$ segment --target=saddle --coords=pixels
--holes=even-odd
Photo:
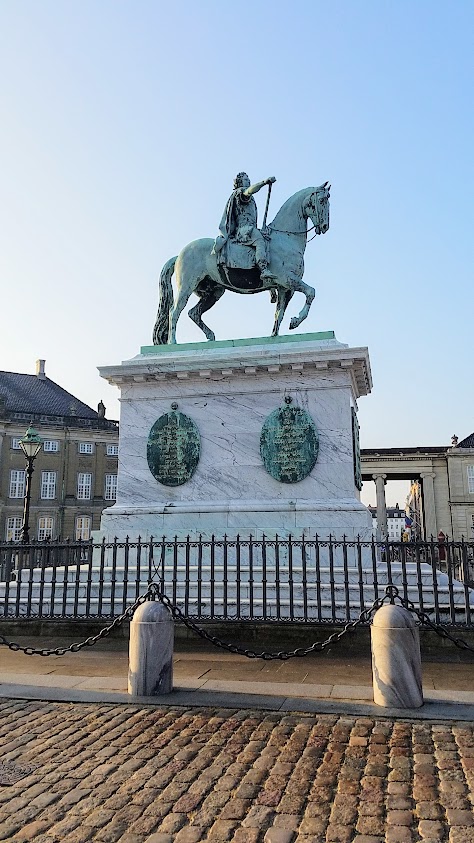
[[[255,248],[244,244],[234,239],[229,239],[226,244],[224,262],[229,269],[236,269],[249,270],[256,267],[255,252]]]
[[[255,259],[255,248],[229,238],[219,256],[218,269],[223,286],[232,291],[239,293],[252,293],[261,291],[265,288],[261,280],[260,271]]]

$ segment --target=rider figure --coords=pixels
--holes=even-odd
[[[220,234],[216,239],[213,252],[217,255],[217,262],[224,265],[226,251],[225,246],[230,237],[243,244],[255,248],[255,258],[263,280],[270,280],[274,278],[268,268],[268,261],[267,243],[257,226],[257,207],[253,195],[266,185],[270,185],[276,181],[275,177],[270,177],[265,180],[252,185],[248,176],[245,172],[240,172],[234,180],[234,189],[226,205],[219,228]]]

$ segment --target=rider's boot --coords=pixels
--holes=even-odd
[[[260,275],[262,280],[267,281],[273,280],[277,277],[272,274],[268,268],[268,262],[261,260],[258,264],[260,271]]]

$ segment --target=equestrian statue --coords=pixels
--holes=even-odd
[[[189,310],[189,316],[204,333],[208,340],[215,340],[214,332],[202,321],[202,315],[220,299],[226,290],[247,295],[270,290],[272,302],[277,302],[272,336],[277,336],[286,309],[295,292],[301,292],[305,297],[305,303],[299,314],[291,319],[289,329],[296,329],[307,316],[316,291],[303,281],[305,251],[308,233],[314,229],[314,236],[326,233],[329,227],[329,204],[330,186],[327,182],[319,187],[308,187],[296,193],[285,202],[271,223],[266,226],[266,221],[272,185],[276,178],[271,177],[252,185],[247,174],[242,172],[236,176],[232,193],[226,204],[216,240],[204,238],[189,243],[179,254],[168,261],[162,269],[159,285],[159,305],[153,333],[153,344],[160,345],[176,342],[176,328],[178,319],[193,292],[199,297],[198,303]],[[268,194],[262,230],[257,227],[257,208],[253,195],[268,184]],[[174,272],[177,293],[174,297],[171,280]],[[308,230],[308,219],[313,227]]]

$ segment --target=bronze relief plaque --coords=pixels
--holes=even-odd
[[[198,428],[192,419],[179,411],[173,410],[159,417],[151,428],[147,443],[147,459],[150,470],[157,481],[166,486],[179,486],[187,482],[195,472],[200,456],[200,436]]]
[[[266,419],[262,428],[260,440],[260,452],[265,467],[268,473],[277,480],[284,483],[292,483],[300,481],[308,476],[316,463],[319,450],[319,438],[315,423],[307,411],[301,408],[292,406],[285,406],[274,410]]]

